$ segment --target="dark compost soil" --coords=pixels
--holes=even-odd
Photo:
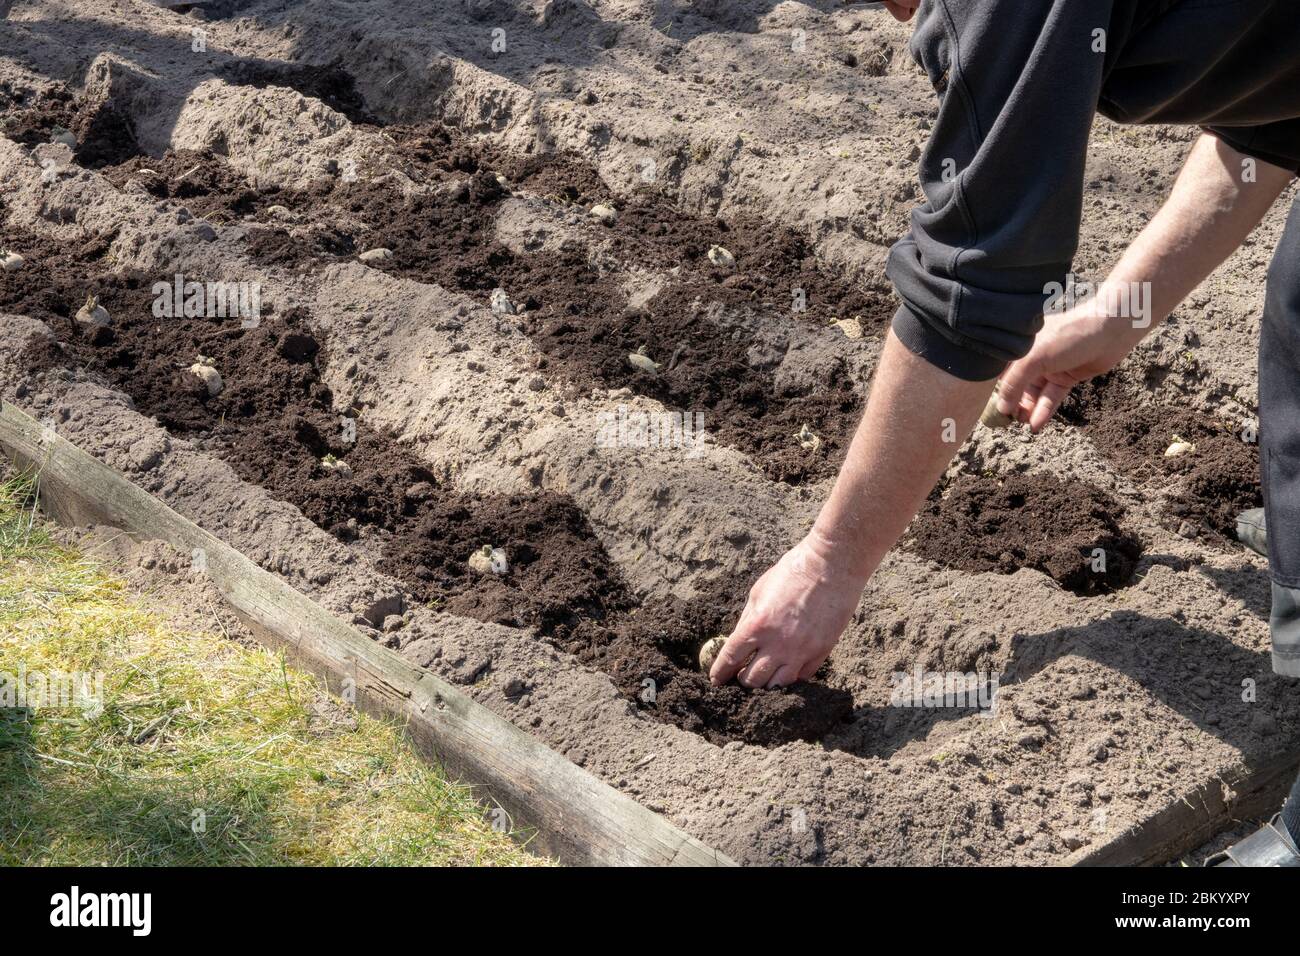
[[[1139,538],[1121,528],[1116,519],[1124,509],[1101,490],[1080,481],[1062,481],[1049,475],[1013,475],[1003,479],[962,474],[948,487],[935,492],[910,527],[908,545],[914,552],[944,566],[979,572],[1011,573],[1026,567],[1041,571],[1075,594],[1087,596],[1110,592],[1130,582],[1143,547]],[[1097,561],[1096,548],[1104,552],[1104,563]]]
[[[813,380],[778,384],[775,367],[780,357],[751,354],[761,311],[819,324],[856,316],[870,336],[882,330],[893,310],[885,295],[857,288],[819,269],[804,237],[757,221],[697,220],[650,198],[621,210],[618,222],[606,231],[609,251],[617,258],[648,268],[679,271],[642,308],[631,307],[619,283],[590,262],[587,250],[574,244],[544,255],[517,254],[496,239],[496,218],[510,186],[544,190],[554,201],[586,203],[606,196],[591,169],[559,156],[491,165],[491,154],[469,147],[457,133],[442,127],[389,128],[411,165],[402,172],[434,189],[407,195],[386,180],[322,181],[277,201],[315,220],[314,229],[291,231],[271,223],[250,232],[249,251],[264,261],[285,266],[382,247],[394,251],[392,259],[374,266],[391,274],[433,283],[486,300],[494,289],[505,288],[521,312],[512,318],[549,360],[550,374],[568,378],[580,387],[625,387],[687,413],[707,410],[705,426],[719,441],[749,454],[771,478],[795,484],[834,475],[859,417],[862,389],[841,364]],[[725,245],[738,260],[735,270],[715,267],[706,255],[714,244]],[[809,454],[795,437],[806,423],[823,439],[821,451]],[[652,374],[629,365],[628,354],[642,349],[662,367]],[[808,311],[794,313],[795,290],[801,290]]]
[[[0,133],[12,140],[28,147],[49,143],[59,128],[73,133],[78,141],[72,152],[75,161],[84,168],[97,169],[123,162],[142,153],[127,118],[111,104],[86,101],[65,88],[57,87],[34,96],[0,86]]]
[[[265,316],[256,328],[242,328],[237,319],[154,318],[151,280],[107,272],[104,239],[76,250],[26,236],[6,238],[29,258],[24,270],[0,274],[0,309],[42,318],[55,330],[58,344],[28,354],[33,370],[52,367],[83,368],[131,396],[140,411],[227,461],[242,478],[297,506],[313,522],[346,541],[361,539],[382,549],[381,567],[402,582],[416,598],[465,616],[515,627],[535,627],[539,635],[607,671],[625,694],[647,713],[718,741],[737,740],[766,745],[820,737],[851,713],[851,695],[814,680],[784,691],[747,691],[737,686],[712,688],[693,660],[700,643],[729,626],[742,606],[746,588],[731,585],[692,601],[637,608],[579,508],[564,494],[472,498],[441,487],[423,464],[394,441],[354,420],[355,442],[346,441],[347,409],[336,409],[321,376],[324,351],[305,311],[296,308]],[[114,318],[110,329],[85,336],[71,319],[90,289]],[[467,557],[485,543],[505,550],[512,568],[504,576],[482,575],[468,568]],[[199,354],[212,358],[226,385],[215,398],[186,370]],[[326,454],[346,462],[352,474],[342,476],[321,466]]]
[[[1065,423],[1079,427],[1116,467],[1135,481],[1158,485],[1172,528],[1187,536],[1204,537],[1211,543],[1222,544],[1235,540],[1235,520],[1239,512],[1262,505],[1258,445],[1226,422],[1190,409],[1152,403],[1113,376],[1106,376],[1076,388],[1058,413]],[[1195,445],[1194,453],[1166,459],[1165,452],[1176,436]]]

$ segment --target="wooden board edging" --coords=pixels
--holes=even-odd
[[[1072,855],[1068,862],[1076,866],[1156,866],[1172,861],[1202,845],[1226,829],[1236,820],[1253,820],[1270,816],[1279,810],[1295,777],[1300,760],[1300,753],[1293,749],[1280,752],[1253,764],[1244,764],[1198,787],[1188,796],[1157,811],[1133,827],[1097,846],[1084,848]]]
[[[17,467],[34,472],[45,512],[62,524],[106,524],[147,539],[160,539],[183,553],[203,552],[208,576],[261,642],[284,651],[297,665],[324,678],[334,693],[344,692],[363,712],[400,719],[421,755],[445,768],[453,777],[482,788],[522,826],[538,831],[533,845],[567,863],[583,865],[735,865],[727,856],[710,848],[568,760],[431,673],[363,635],[218,538],[194,524],[102,462],[46,428],[8,401],[0,404],[0,446]]]

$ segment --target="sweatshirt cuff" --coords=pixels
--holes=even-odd
[[[895,314],[892,324],[893,332],[907,348],[925,361],[962,380],[975,382],[993,380],[1002,374],[1008,363],[997,358],[974,351],[968,347],[956,343],[929,324],[904,303]]]

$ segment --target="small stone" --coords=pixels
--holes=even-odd
[[[401,615],[403,608],[403,601],[400,593],[375,593],[371,601],[359,615],[363,622],[378,627],[388,617],[392,615]]]
[[[78,146],[78,142],[76,137],[71,131],[57,126],[53,128],[50,142],[56,144],[61,144],[74,149]]]
[[[361,262],[367,263],[386,262],[393,258],[393,253],[391,249],[380,247],[362,252],[358,257]]]
[[[1080,834],[1076,831],[1068,830],[1060,833],[1060,838],[1065,847],[1070,850],[1076,850],[1084,846],[1088,841]]]
[[[730,269],[735,267],[736,263],[734,255],[727,249],[719,245],[712,245],[708,251],[707,256],[710,262],[717,267]]]
[[[25,258],[18,253],[6,250],[0,251],[0,268],[7,272],[12,272],[17,271],[23,267],[25,263]]]

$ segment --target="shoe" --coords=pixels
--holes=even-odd
[[[1248,867],[1277,867],[1300,868],[1300,852],[1280,818],[1279,813],[1264,827],[1225,850],[1208,858],[1204,863],[1205,867],[1233,866]]]
[[[1264,508],[1255,508],[1242,513],[1237,517],[1236,530],[1238,540],[1251,550],[1264,557],[1268,558],[1267,533]]]

